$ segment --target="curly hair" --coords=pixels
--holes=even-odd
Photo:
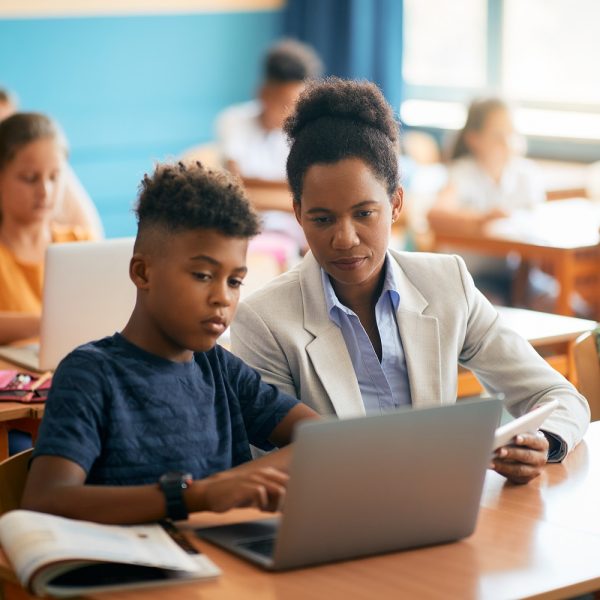
[[[298,41],[286,38],[270,48],[265,57],[263,67],[263,74],[265,81],[275,83],[300,82],[321,76],[323,69],[322,62],[312,47]]]
[[[66,137],[57,123],[44,114],[20,112],[12,115],[0,122],[0,169],[10,162],[21,148],[32,142],[42,139],[53,139],[60,145],[66,156],[68,152]]]
[[[371,82],[345,80],[333,77],[322,80],[310,82],[300,96],[294,112],[286,121],[284,127],[291,144],[287,165],[288,180],[296,203],[301,201],[303,179],[309,167],[315,164],[331,164],[347,158],[359,158],[367,164],[386,187],[391,198],[399,184],[398,151],[399,127],[394,117],[392,109],[377,86]]]
[[[188,166],[180,162],[176,165],[158,164],[151,176],[145,175],[140,185],[140,190],[135,212],[138,223],[138,233],[151,228],[159,227],[170,232],[177,232],[200,228],[215,230],[223,235],[230,237],[249,238],[258,234],[260,230],[259,218],[250,205],[241,186],[232,176],[225,172],[206,169],[198,162]]]

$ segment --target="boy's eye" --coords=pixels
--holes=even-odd
[[[229,280],[229,286],[233,288],[238,288],[242,286],[243,284],[243,280],[238,278],[233,278]]]
[[[210,280],[211,276],[210,274],[202,272],[193,272],[192,275],[194,278],[200,281],[206,281]]]

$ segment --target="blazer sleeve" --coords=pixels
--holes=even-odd
[[[474,285],[462,258],[456,257],[468,307],[468,319],[465,337],[459,360],[462,365],[473,371],[487,390],[492,393],[504,393],[506,407],[512,415],[518,416],[527,412],[539,404],[557,399],[560,405],[544,423],[543,429],[564,439],[570,452],[579,442],[586,431],[590,421],[589,404],[566,379],[549,365],[521,335],[504,325],[495,309]]]
[[[290,366],[283,350],[271,331],[260,316],[247,303],[240,303],[235,319],[231,326],[231,348],[232,352],[260,373],[264,381],[277,387],[280,391],[296,398],[300,397],[299,390],[295,388],[294,379]]]

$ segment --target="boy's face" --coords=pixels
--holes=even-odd
[[[191,360],[190,351],[206,351],[212,348],[233,319],[238,302],[243,278],[246,274],[246,256],[248,240],[244,238],[227,237],[212,229],[195,229],[170,235],[164,239],[164,245],[152,253],[147,259],[146,286],[142,288],[145,309],[153,331],[149,332],[153,347],[152,352],[172,360]]]

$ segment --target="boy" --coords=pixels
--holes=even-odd
[[[144,178],[137,208],[138,231],[129,274],[137,289],[136,305],[124,331],[76,349],[62,361],[55,374],[22,503],[23,508],[108,523],[150,522],[167,516],[173,519],[186,519],[188,512],[202,510],[223,511],[236,506],[254,506],[275,511],[285,492],[288,448],[251,463],[250,443],[265,449],[289,444],[293,427],[300,419],[317,417],[312,410],[261,381],[258,374],[215,343],[233,318],[245,272],[247,241],[258,232],[258,222],[239,186],[225,174],[204,170],[199,164],[189,167],[180,166],[158,166],[153,176]]]

